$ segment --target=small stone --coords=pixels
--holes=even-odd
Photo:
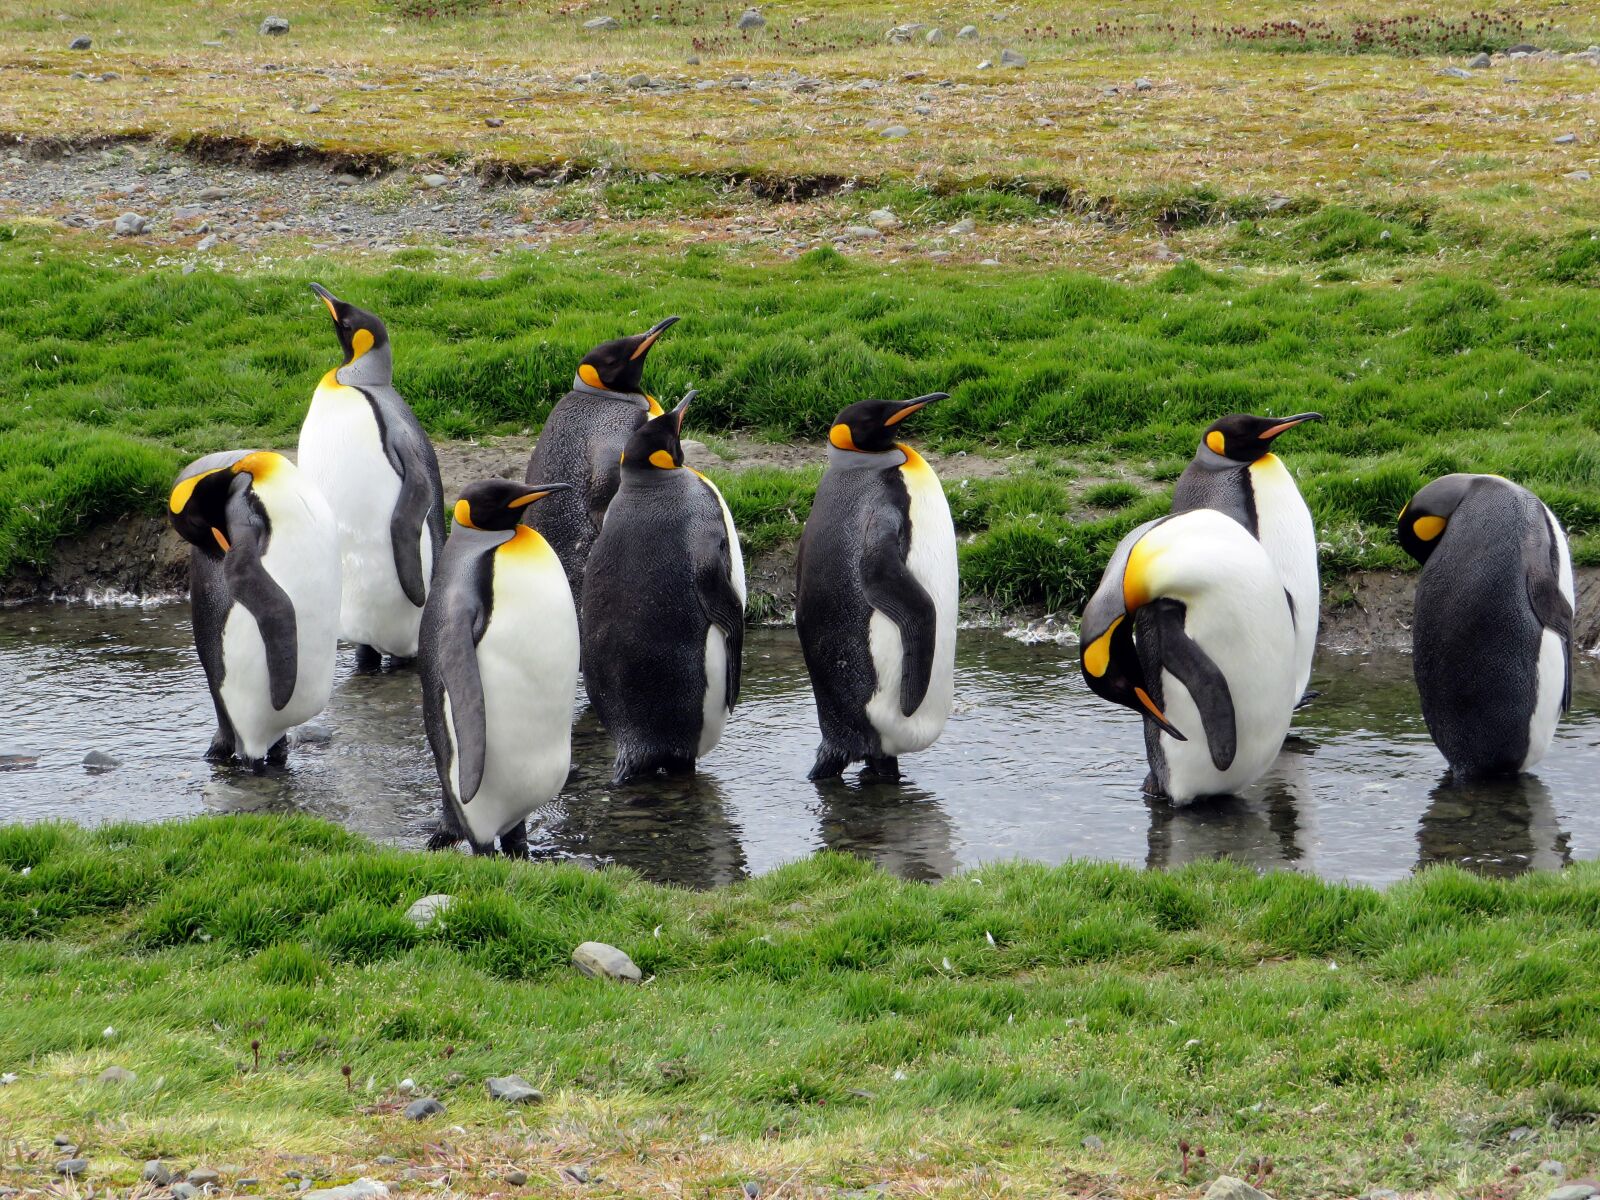
[[[1529,54],[1538,53],[1539,48],[1529,43],[1520,43],[1507,48],[1505,52],[1507,55],[1520,54]]]
[[[173,1173],[159,1160],[151,1160],[146,1162],[141,1173],[141,1181],[154,1184],[158,1189],[170,1186],[173,1181]]]
[[[892,44],[904,44],[910,42],[916,35],[924,30],[925,24],[918,22],[911,22],[897,25],[889,29],[885,36],[885,40]]]
[[[1095,1153],[1104,1150],[1104,1144],[1102,1139],[1095,1135],[1088,1135],[1083,1139],[1082,1144],[1085,1149]]]
[[[37,765],[39,759],[35,755],[12,753],[0,754],[0,771],[11,771],[27,769]],[[69,218],[68,223],[75,223]]]
[[[388,1155],[379,1155],[373,1160],[377,1165],[384,1166],[396,1165],[398,1161],[394,1156]]]
[[[118,216],[112,225],[115,236],[136,236],[146,233],[150,226],[149,220],[140,214],[129,212]],[[82,765],[91,770],[108,770],[121,764],[109,755],[97,750],[86,755]]]
[[[690,54],[685,61],[686,65],[693,66],[701,65],[701,57],[697,54]]]
[[[745,1181],[742,1186],[744,1194],[750,1200],[759,1200],[761,1193],[760,1185],[755,1181]]]
[[[979,62],[976,69],[981,71],[990,69],[993,65],[991,61],[986,59]]]
[[[651,87],[653,82],[649,75],[640,73],[630,77],[625,81],[628,88],[639,89]]]
[[[503,118],[495,117],[490,117],[485,119],[484,124],[489,128],[500,128],[504,126],[505,122]]]
[[[98,1083],[132,1083],[136,1081],[137,1077],[135,1073],[120,1066],[112,1066],[105,1069],[98,1077]]]
[[[1018,68],[1026,66],[1027,60],[1025,56],[1011,49],[1007,48],[1001,51],[1000,62],[1003,67]]]
[[[736,28],[742,30],[754,29],[764,27],[767,23],[763,14],[757,8],[749,8],[743,12],[736,23]]]
[[[209,234],[200,240],[196,247],[197,251],[203,253],[213,250],[218,243],[218,237],[214,234]]]
[[[368,1198],[385,1197],[389,1195],[389,1189],[383,1182],[365,1177],[360,1177],[351,1183],[326,1189],[308,1190],[310,1181],[302,1179],[302,1193],[309,1200],[364,1200]]]
[[[230,194],[228,189],[218,186],[210,186],[203,189],[196,194],[196,200],[203,202],[216,202],[227,198]]]
[[[1288,206],[1291,202],[1289,197],[1281,195],[1275,195],[1267,199],[1265,207],[1267,211],[1272,212],[1278,211]]]
[[[53,1139],[53,1144],[57,1147],[65,1147],[73,1144],[70,1135],[64,1134],[56,1134]]]
[[[214,1169],[201,1166],[188,1171],[186,1175],[186,1181],[194,1186],[202,1188],[213,1186],[220,1182],[220,1173]]]
[[[322,112],[322,106],[318,103],[313,102],[309,104],[302,110],[304,114],[313,115]]]
[[[999,266],[1001,261],[996,258],[986,258],[981,260],[979,265],[988,266]]]
[[[1468,61],[1467,66],[1472,69],[1487,69],[1493,64],[1489,54],[1481,52]]]
[[[122,77],[116,72],[104,72],[97,77],[99,82],[109,82],[118,80]]]
[[[489,1078],[486,1083],[489,1097],[508,1103],[542,1103],[544,1095],[518,1075]]]
[[[895,229],[901,225],[901,221],[891,209],[881,208],[869,212],[867,220],[870,225],[881,230]]]
[[[438,189],[446,186],[450,181],[449,177],[442,174],[435,173],[432,173],[421,176],[421,181],[426,188],[431,189]]]
[[[602,16],[584,22],[583,28],[591,30],[614,30],[620,28],[621,24],[616,18],[609,16]]]
[[[454,903],[454,897],[448,894],[431,894],[420,899],[411,905],[406,914],[408,919],[420,928],[426,927]]]
[[[1558,136],[1554,139],[1554,144],[1561,145],[1567,145],[1576,143],[1578,139],[1576,134],[1570,132]]]
[[[519,1169],[513,1169],[506,1171],[501,1178],[509,1185],[519,1187],[526,1185],[528,1181],[528,1176],[526,1172]]]
[[[259,28],[260,36],[280,36],[289,32],[290,26],[289,21],[282,16],[267,16],[262,22]]]
[[[910,131],[905,125],[893,124],[880,129],[879,137],[887,139],[897,139],[907,137]]]
[[[171,1185],[171,1195],[178,1200],[190,1200],[201,1195],[201,1189],[187,1182],[179,1182]]]
[[[959,39],[968,40],[977,38],[979,34],[978,28],[974,25],[969,24],[960,28],[955,36]]]
[[[1142,92],[1152,90],[1153,86],[1153,82],[1149,79],[1145,77],[1140,77],[1135,80],[1135,89]]]
[[[573,965],[582,974],[591,978],[605,978],[622,982],[639,983],[643,974],[627,954],[608,944],[590,941],[580,944],[572,954]]]
[[[81,1158],[68,1158],[55,1163],[55,1170],[56,1174],[68,1177],[75,1178],[88,1169],[89,1163],[87,1159]]]
[[[1441,69],[1440,74],[1452,77],[1464,79],[1469,79],[1473,77],[1471,71],[1455,66],[1448,66]]]
[[[1360,1200],[1400,1200],[1399,1193],[1392,1189],[1381,1188],[1375,1189],[1363,1194]]]
[[[590,1183],[590,1175],[588,1169],[582,1165],[561,1168],[560,1174],[572,1182],[582,1184]]]
[[[80,35],[73,38],[69,44],[69,50],[89,50],[92,46],[92,38],[86,35]]]
[[[335,186],[344,187],[349,187],[357,185],[359,181],[358,177],[350,173],[342,173],[335,177]]]
[[[869,226],[849,226],[843,232],[843,237],[850,240],[871,240],[884,237],[882,231]]]
[[[1567,1172],[1564,1164],[1556,1160],[1547,1159],[1540,1162],[1537,1167],[1538,1172],[1554,1177],[1560,1178],[1565,1176]]]
[[[443,1114],[446,1110],[445,1106],[435,1099],[427,1096],[414,1101],[405,1108],[404,1115],[407,1119],[414,1121],[420,1121],[437,1114]]]
[[[1547,1194],[1545,1200],[1587,1200],[1597,1194],[1600,1190],[1588,1183],[1575,1183],[1558,1187]]]
[[[1577,182],[1587,182],[1591,180],[1591,173],[1587,170],[1579,169],[1565,174],[1564,178]]]
[[[937,45],[941,44],[945,41],[945,37],[941,29],[935,27],[925,35],[925,40],[928,45]]]
[[[947,232],[952,235],[960,236],[969,235],[975,232],[976,228],[975,220],[971,217],[962,219],[948,227]]]
[[[1272,1200],[1267,1194],[1238,1178],[1224,1175],[1217,1178],[1204,1193],[1204,1200]]]

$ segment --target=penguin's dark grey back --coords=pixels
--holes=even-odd
[[[388,383],[360,387],[372,403],[383,444],[389,453],[404,460],[405,481],[397,512],[397,520],[405,520],[408,528],[415,527],[419,516],[429,532],[435,564],[439,562],[445,538],[444,495],[436,453],[431,440],[404,398]],[[397,554],[404,548],[397,544]]]
[[[1181,475],[1174,488],[1171,512],[1175,514],[1201,509],[1211,509],[1221,512],[1239,522],[1254,536],[1259,536],[1258,518],[1249,473],[1251,464],[1234,462],[1213,454],[1204,447]],[[1216,462],[1201,461],[1204,455],[1210,455]]]

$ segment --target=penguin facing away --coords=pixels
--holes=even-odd
[[[527,855],[526,816],[558,795],[570,770],[572,713],[577,685],[579,646],[575,605],[559,560],[542,535],[520,523],[528,507],[566,488],[566,484],[527,486],[499,478],[469,484],[454,507],[454,524],[422,617],[419,658],[424,719],[444,798],[443,820],[429,847],[439,849],[466,837],[478,854],[492,849],[497,838],[505,854]]]
[[[340,300],[318,284],[310,285],[329,309],[345,360],[325,375],[318,386],[299,435],[299,467],[322,491],[338,522],[343,572],[340,635],[357,646],[358,664],[367,670],[376,667],[382,654],[405,660],[416,655],[421,614],[444,537],[443,493],[434,448],[409,406],[392,385],[392,351],[386,327],[379,317]]]
[[[528,482],[547,480],[568,483],[570,490],[529,511],[527,522],[543,534],[561,558],[575,597],[581,597],[584,568],[607,508],[619,488],[621,455],[630,437],[647,420],[663,412],[658,402],[642,390],[643,368],[652,345],[680,318],[671,315],[640,334],[596,345],[580,362],[571,390],[555,404],[541,431],[524,475]]]
[[[621,478],[584,572],[581,613],[583,666],[590,701],[617,746],[613,782],[617,785],[656,771],[685,775],[716,745],[739,694],[746,591],[742,553],[732,518],[715,484],[682,463],[681,424],[695,393],[690,392],[675,409],[647,421],[629,439],[621,460]]]
[[[1145,717],[1145,741],[1150,770],[1144,790],[1180,805],[1204,796],[1234,793],[1258,779],[1274,761],[1286,735],[1296,698],[1295,630],[1281,578],[1262,546],[1236,520],[1204,508],[1151,521],[1131,531],[1120,543],[1084,613],[1080,634],[1080,661],[1084,679],[1097,695],[1135,710]]]
[[[176,531],[191,544],[190,569],[191,614],[197,646],[219,725],[206,757],[217,762],[237,757],[259,772],[267,762],[282,763],[287,756],[287,732],[322,711],[331,693],[336,654],[340,569],[337,526],[322,496],[285,456],[270,452],[234,451],[208,455],[183,468],[169,496],[168,516]]]
[[[866,778],[899,779],[898,756],[930,747],[942,732],[952,709],[958,587],[955,533],[947,502],[935,472],[912,447],[894,440],[900,421],[946,394],[936,393],[901,402],[865,401],[843,408],[831,428],[827,466],[802,535],[797,560],[796,623],[816,700],[822,738],[810,779],[836,778],[850,762],[867,760]]]
[[[1403,508],[1398,521],[1399,544],[1423,566],[1416,588],[1412,628],[1414,673],[1428,731],[1458,778],[1529,771],[1549,749],[1558,720],[1570,705],[1571,635],[1575,611],[1575,590],[1567,537],[1555,515],[1529,490],[1495,475],[1451,474],[1430,482]]]
[[[1292,601],[1296,638],[1296,695],[1307,700],[1320,616],[1320,583],[1316,536],[1311,514],[1293,478],[1272,449],[1277,436],[1305,422],[1323,419],[1320,413],[1311,412],[1280,418],[1261,417],[1235,412],[1207,427],[1194,457],[1174,487],[1173,514],[1209,507],[1232,517],[1258,539],[1279,572]]]

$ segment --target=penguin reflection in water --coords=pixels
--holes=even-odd
[[[952,708],[958,582],[955,535],[947,502],[935,473],[914,449],[893,439],[900,421],[946,395],[939,392],[902,402],[864,401],[841,410],[831,428],[828,464],[801,539],[797,563],[796,623],[816,699],[822,738],[810,779],[836,778],[849,763],[866,759],[865,779],[898,780],[898,756],[929,747],[942,733]]]
[[[337,525],[323,498],[287,458],[273,452],[233,451],[203,457],[182,470],[169,498],[169,517],[177,532],[191,544],[190,573],[191,613],[197,648],[215,707],[218,728],[206,757],[220,762],[236,756],[256,770],[286,761],[288,730],[320,713],[330,697],[335,663],[340,576]]]
[[[340,636],[356,644],[358,667],[375,670],[384,654],[403,660],[416,655],[422,610],[444,538],[443,495],[434,448],[408,405],[392,385],[392,352],[386,327],[377,316],[341,301],[318,284],[311,285],[330,312],[346,361],[322,378],[301,429],[298,452],[299,467],[322,491],[337,520],[343,564],[343,594],[340,615]]]
[[[429,846],[438,850],[467,837],[476,853],[491,851],[497,838],[506,854],[527,855],[526,816],[558,794],[570,770],[572,713],[577,683],[579,647],[575,605],[558,557],[540,534],[520,523],[528,508],[567,485],[523,485],[495,478],[467,486],[454,508],[454,525],[422,617],[419,660],[425,725],[445,799],[442,821]]]
[[[1450,474],[1427,484],[1402,510],[1398,523],[1399,544],[1423,566],[1416,588],[1412,628],[1414,673],[1429,733],[1458,778],[1529,771],[1549,750],[1558,720],[1570,705],[1571,643],[1575,591],[1567,539],[1558,520],[1534,494],[1494,475]]]
[[[583,665],[589,698],[616,745],[614,784],[653,773],[686,774],[716,745],[739,694],[746,592],[743,559],[733,520],[715,484],[683,464],[680,426],[695,393],[690,392],[675,409],[649,420],[630,437],[621,458],[621,481],[584,570],[582,600]]]
[[[1084,614],[1080,637],[1082,674],[1093,692],[1143,714],[1149,768],[1144,790],[1180,805],[1204,796],[1234,793],[1258,779],[1274,761],[1286,735],[1298,693],[1294,625],[1282,580],[1261,544],[1234,520],[1212,509],[1198,509],[1143,524],[1123,538]]]

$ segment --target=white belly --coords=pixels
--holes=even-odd
[[[941,735],[953,706],[954,657],[958,598],[958,573],[955,534],[946,499],[933,470],[917,456],[901,467],[910,498],[911,541],[907,565],[933,601],[936,624],[934,658],[928,690],[921,704],[908,718],[901,710],[903,642],[897,625],[881,613],[874,611],[869,620],[869,646],[878,684],[867,705],[867,716],[880,737],[883,755],[894,756],[920,750],[932,744]]]
[[[400,494],[400,480],[383,449],[377,423],[368,400],[355,389],[325,383],[319,387],[300,433],[298,465],[323,493],[338,523],[344,588],[340,609],[340,635],[350,642],[372,646],[384,653],[407,658],[416,654],[422,609],[410,602],[399,582],[389,525]],[[421,535],[423,579],[431,578],[432,548],[426,524]]]
[[[707,685],[703,703],[703,720],[700,738],[696,752],[697,757],[704,756],[719,743],[730,710],[727,701],[727,650],[725,634],[713,624],[707,631],[704,659]]]
[[[1295,605],[1295,643],[1293,652],[1296,684],[1296,702],[1306,689],[1310,680],[1320,616],[1320,585],[1315,531],[1310,511],[1291,475],[1276,456],[1270,454],[1250,467],[1250,477],[1256,500],[1258,539],[1279,573]]]
[[[1536,705],[1530,723],[1527,753],[1522,763],[1522,770],[1529,770],[1541,760],[1548,750],[1561,715],[1561,702],[1566,683],[1569,651],[1557,634],[1545,629],[1541,636],[1537,673]],[[1544,516],[1550,527],[1558,552],[1558,585],[1562,594],[1575,609],[1575,592],[1567,540],[1557,518],[1545,507]]]
[[[477,652],[486,716],[485,770],[479,790],[463,810],[474,841],[486,845],[555,797],[566,783],[571,761],[571,727],[578,672],[579,643],[576,613],[567,579],[554,552],[540,538],[537,548],[496,553],[493,610]],[[518,537],[530,541],[531,529]]]

